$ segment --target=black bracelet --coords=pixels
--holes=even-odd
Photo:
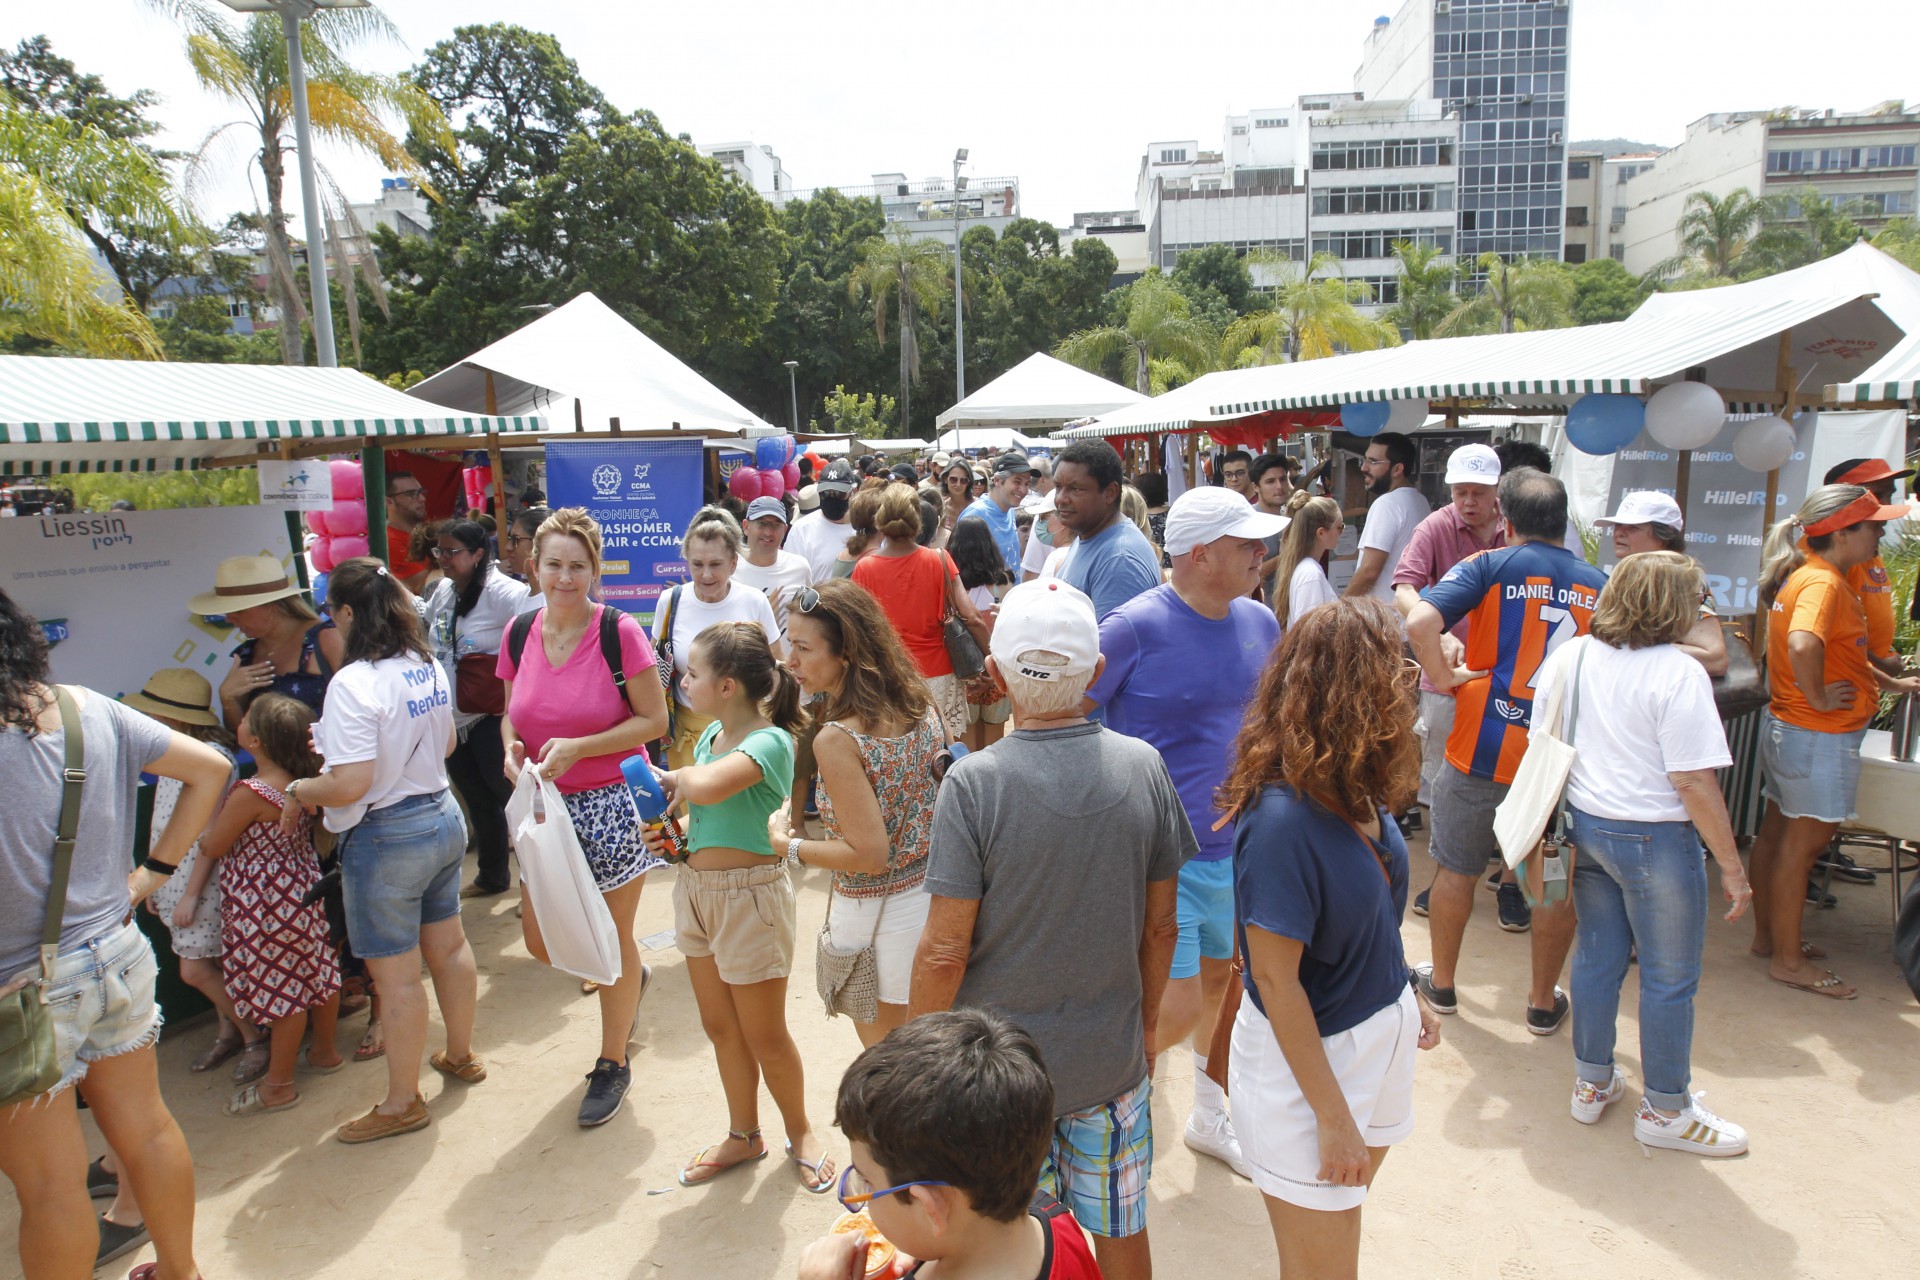
[[[148,870],[163,876],[171,876],[177,872],[177,865],[149,857],[142,865],[142,869]]]

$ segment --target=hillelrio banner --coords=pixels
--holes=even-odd
[[[231,649],[243,638],[222,620],[201,618],[187,612],[188,598],[213,588],[217,563],[230,556],[268,553],[292,569],[284,513],[258,506],[32,516],[0,521],[0,584],[20,607],[41,621],[50,641],[53,679],[81,685],[111,696],[139,690],[156,670],[180,666],[202,674],[216,689],[229,670]]]

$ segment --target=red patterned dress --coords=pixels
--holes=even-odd
[[[310,834],[310,818],[303,812],[298,830],[290,835],[282,831],[277,820],[250,823],[221,862],[222,932],[226,989],[242,1019],[267,1024],[325,1003],[341,986],[335,951],[328,945],[326,920],[321,905],[301,906],[303,896],[321,877]],[[239,782],[278,809],[285,803],[282,793],[255,778]]]

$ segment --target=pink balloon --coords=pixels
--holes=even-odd
[[[786,491],[796,493],[802,487],[799,467],[797,459],[790,459],[784,466],[781,472]]]
[[[729,493],[745,502],[750,502],[762,494],[762,474],[742,464],[731,475],[728,482]]]
[[[336,563],[330,538],[323,536],[312,545],[309,552],[310,561],[316,572],[331,572]]]
[[[329,464],[335,501],[364,499],[364,478],[360,464],[355,461],[336,459]]]
[[[336,537],[331,539],[329,545],[335,565],[351,559],[370,555],[368,539],[363,535],[358,536]],[[330,566],[326,571],[332,571]]]
[[[336,538],[342,537],[363,536],[367,533],[367,507],[364,501],[337,502],[327,516],[326,524],[329,535]]]
[[[786,487],[783,471],[768,469],[757,471],[760,487],[760,496],[778,499],[785,493]]]
[[[327,512],[319,510],[311,510],[305,513],[304,521],[308,529],[317,536],[324,538],[329,535],[325,523]]]

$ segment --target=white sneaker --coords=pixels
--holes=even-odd
[[[1250,1179],[1250,1170],[1246,1164],[1230,1118],[1225,1111],[1206,1113],[1196,1110],[1191,1113],[1184,1132],[1184,1144],[1196,1152],[1215,1158],[1226,1164],[1239,1176]]]
[[[1715,1115],[1700,1103],[1701,1094],[1693,1094],[1681,1114],[1671,1118],[1663,1116],[1643,1098],[1634,1122],[1634,1138],[1645,1146],[1669,1148],[1711,1157],[1729,1157],[1746,1153],[1749,1145],[1747,1132],[1741,1127]]]
[[[1573,1118],[1583,1124],[1591,1125],[1598,1122],[1607,1106],[1621,1097],[1625,1087],[1625,1078],[1616,1066],[1609,1083],[1603,1089],[1582,1078],[1577,1080],[1571,1103],[1571,1113]]]

